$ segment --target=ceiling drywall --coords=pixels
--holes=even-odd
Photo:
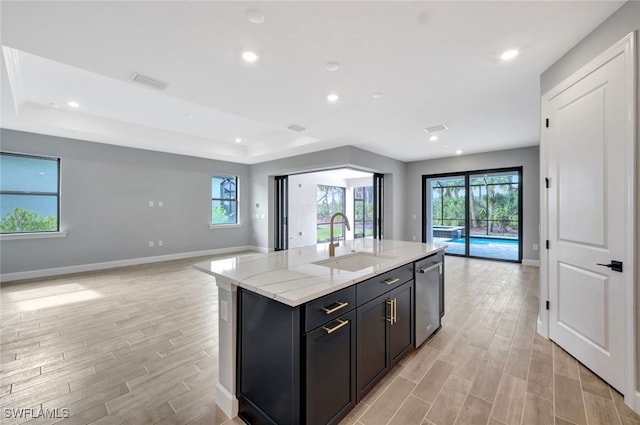
[[[621,1],[401,2],[310,1],[286,2],[181,2],[1,1],[2,84],[2,127],[112,144],[247,163],[253,163],[341,146],[351,145],[400,160],[409,161],[539,144],[539,75],[621,5]],[[130,81],[136,72],[168,84],[165,89],[154,89]],[[442,124],[449,127],[433,142],[423,128]],[[260,55],[256,63],[244,63],[240,54],[249,47]],[[517,48],[520,54],[509,63],[499,59],[502,51]],[[326,100],[331,92],[341,96],[335,104]],[[337,62],[338,70],[327,70],[327,62]],[[294,124],[305,128],[299,132],[287,128]]]

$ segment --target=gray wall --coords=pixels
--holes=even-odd
[[[68,232],[67,238],[16,240],[0,241],[0,270],[3,274],[189,252],[248,245],[250,241],[252,223],[249,219],[250,169],[247,165],[108,145],[2,129],[1,134],[2,151],[61,157],[61,229]],[[211,213],[211,176],[217,173],[238,175],[240,186],[240,227],[224,229],[209,229]],[[148,241],[155,241],[155,248],[148,248]],[[163,240],[165,246],[157,247],[158,240]],[[147,203],[152,200],[156,207],[150,208]],[[165,206],[158,208],[157,202],[162,200]]]
[[[640,43],[638,39],[638,33],[640,29],[640,1],[628,1],[597,28],[555,63],[541,75],[541,94],[545,93],[554,87],[622,38],[631,32],[636,31],[636,88],[640,87]],[[640,308],[640,282],[636,271],[636,324],[637,381],[640,385]],[[640,164],[640,105],[636,105],[636,164]],[[640,209],[640,176],[636,175],[636,241],[638,241],[638,232],[640,232],[640,217],[637,213]],[[636,242],[636,266],[640,265],[640,247]],[[638,169],[636,165],[636,173],[638,174]]]
[[[410,240],[415,236],[418,241],[422,241],[422,175],[435,174],[523,166],[523,260],[539,260],[539,251],[533,251],[533,244],[539,244],[539,189],[539,146],[530,147],[477,154],[422,161],[409,163],[407,169],[407,191],[408,195],[407,226],[406,232]]]
[[[385,177],[385,211],[385,220],[384,235],[386,239],[405,239],[404,224],[406,195],[406,163],[350,146],[338,148],[251,165],[252,184],[251,193],[251,215],[254,225],[254,232],[251,244],[263,247],[273,248],[273,176],[291,174],[308,171],[347,167],[355,168],[373,172],[383,173]]]

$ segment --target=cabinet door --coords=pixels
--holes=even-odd
[[[414,332],[413,328],[414,324],[414,315],[413,308],[414,304],[413,281],[410,281],[395,289],[389,293],[389,297],[392,303],[393,312],[393,319],[389,324],[389,348],[392,366],[396,364],[408,350],[412,349]]]
[[[355,318],[355,311],[352,311],[328,322],[306,335],[306,348],[307,352],[306,371],[306,424],[332,424],[337,423],[356,405],[355,388],[356,335]]]
[[[388,295],[385,294],[357,308],[357,396],[358,402],[379,382],[389,369],[389,362],[387,338],[389,328],[387,320],[389,316]]]

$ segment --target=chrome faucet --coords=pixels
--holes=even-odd
[[[338,216],[343,216],[344,220],[347,230],[351,230],[350,225],[348,219],[344,214],[340,212],[336,212],[331,216],[330,225],[330,238],[329,253],[329,257],[335,257],[335,247],[340,245],[338,244],[340,243],[334,244],[334,219]]]

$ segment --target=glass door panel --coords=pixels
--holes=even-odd
[[[516,171],[487,173],[469,175],[470,192],[474,195],[469,198],[470,229],[469,234],[469,256],[496,259],[519,261],[520,256],[520,231],[519,227],[520,219],[520,174]]]
[[[427,231],[426,240],[435,243],[445,243],[449,246],[444,253],[458,255],[466,255],[466,245],[465,241],[466,229],[466,196],[465,183],[466,177],[462,175],[454,175],[427,179],[426,195],[430,205],[429,223],[426,227]]]

